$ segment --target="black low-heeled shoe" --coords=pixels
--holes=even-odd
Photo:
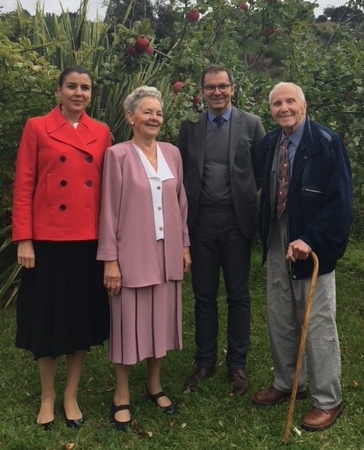
[[[65,419],[66,426],[69,428],[78,429],[76,430],[80,429],[80,428],[84,422],[84,418],[82,417],[79,419],[68,419],[66,413],[64,406],[63,407],[63,411]]]
[[[125,421],[123,422],[119,421],[115,418],[115,414],[119,411],[125,410],[129,410],[129,414],[130,412],[130,405],[120,405],[118,406],[113,402],[111,406],[111,422],[114,423],[115,427],[117,431],[126,432],[128,428],[129,428],[131,424],[131,420]]]
[[[172,415],[173,414],[177,414],[178,412],[177,405],[173,403],[169,405],[164,407],[159,405],[158,403],[158,399],[164,396],[166,396],[166,394],[162,391],[156,394],[151,394],[149,391],[147,385],[146,388],[146,398],[152,402],[166,414]]]
[[[55,420],[53,420],[46,423],[38,423],[36,420],[35,423],[36,425],[41,428],[45,431],[51,431],[54,425]]]
[[[79,419],[75,420],[71,419],[68,419],[65,415],[65,422],[67,427],[70,428],[76,429],[80,429],[80,428],[84,422],[84,418],[83,417]]]

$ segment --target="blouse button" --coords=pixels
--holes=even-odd
[[[157,186],[157,189],[160,190],[161,188],[161,186]]]
[[[159,230],[162,231],[163,229],[163,227],[159,227]]]

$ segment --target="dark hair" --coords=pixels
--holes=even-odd
[[[234,78],[232,73],[231,70],[223,66],[217,65],[212,65],[210,66],[209,66],[204,69],[203,70],[201,74],[200,83],[201,87],[205,86],[204,85],[204,81],[206,74],[224,72],[226,72],[228,76],[230,84],[234,84]]]
[[[75,72],[79,74],[85,74],[90,78],[91,84],[92,86],[93,84],[93,78],[90,72],[86,69],[80,66],[71,66],[66,68],[65,68],[60,75],[58,82],[58,87],[62,87],[66,76],[70,74]]]

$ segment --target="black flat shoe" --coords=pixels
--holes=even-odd
[[[158,403],[158,399],[164,396],[166,396],[166,394],[162,391],[156,394],[152,394],[148,391],[148,387],[146,385],[146,398],[152,402],[166,414],[170,414],[170,415],[179,413],[178,412],[177,405],[173,403],[165,407],[159,405]]]
[[[130,405],[122,405],[116,406],[114,402],[113,402],[111,406],[111,422],[114,423],[115,427],[117,431],[126,432],[128,428],[129,428],[131,424],[131,420],[126,421],[124,422],[118,421],[115,417],[115,415],[118,411],[127,410],[130,412]]]
[[[46,423],[37,423],[35,420],[36,425],[41,428],[45,431],[51,431],[54,425],[54,420],[51,421]]]
[[[65,419],[66,426],[69,428],[78,429],[76,430],[80,429],[80,428],[84,422],[84,418],[82,417],[79,419],[68,419],[63,405],[63,411]]]
[[[75,420],[71,419],[68,419],[65,415],[65,422],[67,427],[70,428],[76,429],[80,429],[80,428],[84,422],[84,421],[83,417],[79,419]]]

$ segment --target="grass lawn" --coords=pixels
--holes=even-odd
[[[34,424],[39,405],[39,384],[37,367],[29,353],[14,348],[15,312],[13,308],[0,311],[0,328],[2,335],[0,347],[0,449],[9,450],[102,450],[125,449],[146,450],[177,449],[196,450],[219,449],[270,450],[282,448],[282,440],[288,407],[288,403],[271,408],[260,408],[253,405],[251,398],[254,392],[271,384],[272,371],[265,316],[265,267],[260,267],[260,250],[256,249],[253,254],[251,278],[252,313],[251,344],[247,368],[250,379],[250,388],[247,395],[241,398],[231,396],[224,361],[226,326],[226,307],[222,282],[219,301],[220,310],[219,366],[216,374],[193,393],[182,393],[183,382],[192,370],[194,347],[193,298],[188,277],[184,283],[184,349],[180,352],[170,352],[163,364],[163,386],[168,395],[179,404],[180,413],[173,418],[165,416],[153,405],[145,400],[144,389],[146,368],[144,362],[137,365],[131,374],[131,404],[133,420],[132,429],[126,433],[117,433],[109,421],[109,411],[113,395],[113,367],[107,360],[107,346],[93,349],[86,361],[79,393],[79,402],[85,417],[85,425],[78,431],[67,429],[61,411],[61,395],[64,385],[64,367],[62,362],[57,378],[56,387],[58,395],[55,427],[51,432],[44,432]],[[300,428],[300,420],[312,406],[310,398],[296,403],[289,445],[291,449],[313,450],[324,449],[335,450],[364,449],[364,422],[363,418],[364,400],[364,265],[362,260],[364,243],[352,243],[337,268],[337,318],[342,352],[342,383],[345,409],[343,414],[334,427],[326,432],[297,434],[292,428]]]

